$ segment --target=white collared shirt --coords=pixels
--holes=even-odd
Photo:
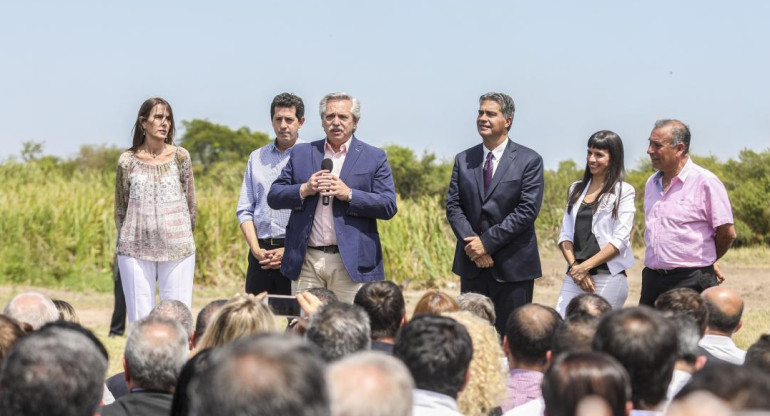
[[[492,163],[493,167],[492,174],[493,177],[501,159],[504,151],[510,140],[509,138],[495,148],[490,151],[486,146],[482,145],[484,162],[482,163],[486,163],[487,155],[491,152],[493,155]]]
[[[413,416],[463,416],[458,407],[456,400],[449,396],[431,391],[419,389],[414,389],[414,396]]]
[[[613,192],[604,194],[596,201],[599,205],[593,215],[592,222],[592,231],[600,248],[604,248],[607,244],[611,244],[620,251],[618,255],[606,262],[611,274],[615,275],[632,266],[635,262],[630,242],[630,235],[633,224],[635,209],[634,201],[635,191],[632,185],[626,182],[619,183]],[[564,241],[574,242],[575,217],[590,185],[589,181],[579,198],[572,207],[571,211],[565,211],[559,238],[557,245]],[[612,213],[619,194],[618,219],[613,218]],[[570,192],[578,182],[574,182],[570,188]]]
[[[726,336],[707,334],[700,341],[698,345],[716,358],[736,365],[743,365],[745,359],[746,351],[740,349],[736,346],[731,338]]]

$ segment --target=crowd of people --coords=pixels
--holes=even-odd
[[[296,296],[302,311],[298,317],[277,316],[265,302],[267,294],[241,294],[209,303],[194,317],[183,301],[164,300],[129,327],[122,362],[123,372],[105,377],[110,358],[104,346],[92,332],[78,323],[77,311],[68,303],[33,291],[16,295],[5,307],[0,319],[0,415],[312,415],[316,416],[525,415],[731,415],[743,411],[770,412],[770,335],[763,335],[746,352],[739,349],[731,339],[742,324],[743,301],[739,295],[725,286],[712,287],[700,294],[686,287],[662,293],[654,305],[618,308],[597,294],[579,294],[566,305],[564,316],[552,307],[531,303],[515,309],[507,319],[503,338],[496,333],[494,304],[487,296],[463,294],[456,298],[437,290],[427,291],[408,314],[402,288],[390,281],[364,283],[351,304],[340,300],[330,289],[316,288]]]
[[[235,215],[249,250],[244,293],[209,303],[193,319],[192,306],[195,245],[196,198],[191,156],[173,142],[175,126],[171,104],[157,96],[142,103],[134,125],[132,146],[119,158],[115,193],[116,251],[116,310],[109,335],[124,332],[123,306],[129,322],[121,373],[104,377],[110,356],[92,332],[80,325],[73,305],[35,292],[18,294],[0,314],[0,415],[390,415],[551,415],[721,415],[744,410],[770,411],[770,335],[762,336],[747,352],[737,348],[731,336],[742,327],[743,302],[739,294],[721,284],[725,277],[717,265],[736,237],[731,208],[723,183],[689,158],[690,130],[681,120],[658,120],[650,134],[647,152],[655,170],[644,188],[645,254],[640,306],[628,307],[627,271],[635,262],[630,240],[636,191],[625,179],[623,142],[618,134],[604,129],[588,137],[584,175],[569,187],[558,245],[566,261],[563,284],[555,305],[533,304],[534,280],[542,275],[535,228],[545,188],[541,155],[509,138],[515,104],[509,95],[493,92],[480,96],[476,126],[482,142],[456,155],[446,201],[447,220],[457,240],[452,270],[460,277],[460,296],[428,289],[409,314],[400,286],[386,279],[377,223],[397,214],[395,186],[386,153],[354,136],[361,117],[360,101],[346,93],[329,93],[318,103],[325,139],[306,143],[299,139],[305,110],[302,98],[286,92],[275,97],[269,110],[276,140],[250,154]],[[296,303],[295,313],[273,308],[269,302],[275,295]]]

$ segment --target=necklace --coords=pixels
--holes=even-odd
[[[149,150],[149,146],[148,148],[143,150],[145,153],[152,157],[152,159],[155,159],[162,154],[165,149],[157,153],[155,153]]]

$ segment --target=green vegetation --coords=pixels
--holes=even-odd
[[[0,283],[109,290],[116,232],[113,217],[115,166],[122,149],[100,146],[83,146],[77,156],[66,160],[44,155],[42,143],[27,142],[20,161],[9,159],[0,165]],[[222,285],[241,280],[246,268],[246,251],[234,213],[246,160],[251,150],[269,141],[268,135],[243,128],[235,130],[203,120],[195,120],[183,123],[186,129],[179,142],[192,153],[194,159],[199,213],[195,234],[197,249],[196,280],[205,284]],[[399,195],[399,212],[392,220],[379,222],[387,273],[393,281],[412,281],[412,287],[428,286],[450,277],[455,239],[445,219],[444,198],[452,167],[450,161],[440,161],[433,153],[425,153],[419,159],[411,149],[389,144],[386,148]],[[738,246],[766,246],[770,244],[770,155],[769,149],[759,153],[746,149],[737,159],[722,163],[713,157],[694,157],[697,162],[716,173],[725,183],[732,201],[739,237]],[[543,205],[537,224],[539,241],[545,246],[553,246],[559,233],[568,185],[582,176],[583,162],[563,161],[557,169],[545,172],[546,187]],[[636,247],[641,246],[643,231],[642,205],[644,184],[653,169],[647,164],[628,172],[628,181],[636,188],[638,212],[633,236]]]

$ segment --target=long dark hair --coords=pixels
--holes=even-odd
[[[170,105],[165,99],[158,97],[153,97],[144,101],[139,110],[137,116],[132,132],[133,137],[132,146],[129,150],[135,153],[144,142],[145,138],[144,130],[142,126],[143,122],[148,120],[150,113],[155,106],[159,104],[165,106],[168,111],[170,118],[170,125],[167,136],[164,142],[168,144],[173,144],[173,140],[175,132],[175,125],[173,111]]]
[[[624,156],[623,144],[619,135],[609,130],[604,130],[594,133],[588,140],[587,147],[608,151],[610,157],[610,161],[601,191],[596,201],[597,202],[606,194],[614,192],[615,186],[623,181],[625,177]],[[567,210],[569,212],[577,201],[590,180],[592,176],[587,162],[582,180],[576,184],[569,195]],[[615,202],[612,213],[613,218],[617,219],[620,199],[619,194]],[[593,206],[594,213],[599,204],[597,203]]]

